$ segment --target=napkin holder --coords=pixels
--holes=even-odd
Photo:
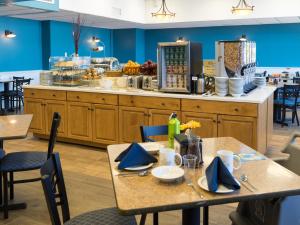
[[[200,140],[199,145],[199,151],[196,152],[198,153],[192,152],[194,153],[189,152],[189,142],[188,139],[187,135],[183,133],[182,133],[174,136],[174,146],[175,152],[180,154],[182,156],[189,154],[193,154],[197,155],[198,158],[197,167],[201,164],[203,164],[202,143],[202,140]],[[191,137],[194,138],[198,138],[195,136]],[[190,150],[191,151],[193,151],[194,150]],[[193,146],[192,149],[194,148]]]

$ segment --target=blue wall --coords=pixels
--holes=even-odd
[[[113,30],[88,27],[83,27],[79,50],[79,55],[83,56],[104,57],[104,52],[96,53],[91,51],[92,45],[89,41],[92,36],[97,36],[106,44],[105,56],[115,56],[122,62],[126,62],[131,59],[141,63],[148,59],[156,61],[156,48],[158,42],[175,41],[180,35],[188,40],[200,42],[203,44],[203,55],[204,59],[214,59],[215,49],[215,41],[220,40],[231,40],[239,38],[242,34],[246,34],[249,39],[257,42],[257,54],[258,66],[265,67],[300,67],[300,60],[298,56],[300,52],[300,24],[282,24],[277,25],[238,26],[198,28],[164,29],[145,30],[137,29],[129,29]],[[66,51],[70,56],[74,51],[72,32],[72,24],[68,23],[52,21],[47,21],[41,22],[37,21],[4,17],[0,17],[0,71],[32,70],[47,69],[49,56],[62,56]],[[5,29],[9,29],[17,34],[16,38],[12,39],[2,38]]]
[[[300,60],[299,56],[300,52],[300,24],[282,24],[280,25],[233,26],[221,27],[193,28],[177,29],[166,29],[146,30],[145,33],[146,39],[145,43],[146,49],[146,59],[156,60],[156,48],[158,42],[174,41],[181,36],[188,40],[203,43],[203,59],[215,59],[215,41],[220,40],[234,40],[239,38],[242,34],[246,34],[250,40],[256,41],[257,45],[257,54],[258,66],[263,67],[300,67]]]
[[[41,32],[41,23],[37,21],[17,19],[4,17],[0,17],[0,72],[6,71],[29,70],[35,70],[42,69],[42,54],[41,47],[42,49]],[[7,29],[16,33],[17,37],[12,39],[3,38],[4,30]]]
[[[72,34],[72,24],[68,23],[52,21],[50,23],[50,44],[51,42],[50,55],[53,56],[63,56],[66,51],[69,55],[74,53],[74,44]],[[104,42],[106,47],[105,50],[105,56],[111,56],[111,44],[112,46],[111,37],[111,30],[107,29],[94,28],[90,27],[83,27],[82,30],[79,46],[79,56],[89,56],[102,57],[104,56],[104,52],[95,53],[90,50],[96,46],[92,43],[90,41],[93,36],[100,38]]]

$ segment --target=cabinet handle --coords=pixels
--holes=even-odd
[[[129,102],[133,104],[135,102],[132,100]]]
[[[165,103],[161,103],[162,107],[163,106],[167,105]]]
[[[56,97],[56,95],[54,94],[51,96]]]
[[[238,112],[240,110],[237,108],[235,108],[234,111]]]
[[[200,106],[198,105],[195,107],[198,109],[200,109]]]
[[[81,97],[77,96],[75,97],[78,99]]]
[[[105,101],[105,98],[102,98],[102,101]]]
[[[35,95],[35,93],[31,93],[31,95]]]
[[[213,123],[216,123],[218,121],[214,120],[213,119]]]

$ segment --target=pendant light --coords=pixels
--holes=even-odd
[[[254,6],[249,5],[246,1],[247,0],[239,0],[239,2],[237,6],[233,7],[232,8],[232,14],[239,15],[248,15],[252,13],[254,9]]]
[[[162,4],[160,8],[157,12],[153,13],[151,13],[152,17],[161,18],[170,18],[175,17],[175,13],[171,12],[168,8],[166,4],[166,0],[162,0]]]

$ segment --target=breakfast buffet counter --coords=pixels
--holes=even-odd
[[[273,86],[267,86],[262,88],[258,88],[255,90],[244,96],[238,97],[229,97],[231,96],[222,97],[214,95],[209,96],[205,95],[182,94],[170,93],[166,93],[155,91],[148,91],[140,89],[117,89],[107,90],[99,88],[82,86],[76,87],[53,86],[35,85],[28,86],[24,86],[24,88],[44,89],[53,90],[75,91],[78,92],[87,92],[109,94],[138,96],[153,97],[172,98],[191,99],[220,101],[233,102],[258,103],[262,103],[272,95],[277,88]]]
[[[201,122],[201,128],[194,129],[196,134],[204,138],[229,136],[234,137],[262,153],[266,151],[270,135],[273,129],[273,97],[274,87],[266,87],[254,90],[250,94],[238,98],[164,93],[134,89],[130,90],[120,89],[107,90],[85,87],[70,87],[32,85],[24,87],[25,112],[34,115],[30,130],[38,137],[47,138],[50,132],[53,112],[57,111],[61,114],[62,120],[59,130],[59,140],[75,143],[96,146],[104,146],[119,143],[130,143],[134,141],[141,141],[140,130],[140,125],[158,125],[167,124],[169,116],[172,112],[176,112],[182,122],[186,122],[190,120],[195,120]]]

